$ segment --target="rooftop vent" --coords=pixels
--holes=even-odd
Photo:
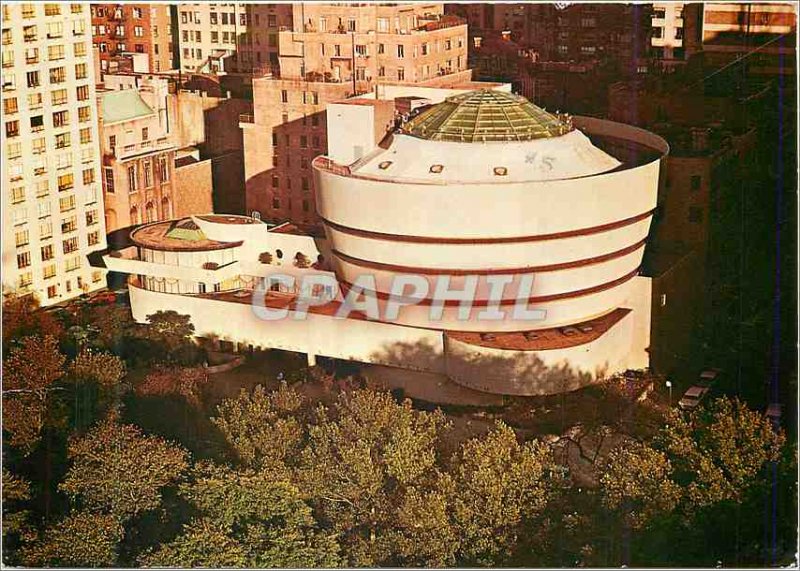
[[[389,168],[392,164],[392,161],[381,161],[378,166],[381,170],[385,170]]]
[[[507,174],[507,168],[505,167],[494,167],[493,171],[495,175],[500,176],[506,176]]]
[[[431,173],[438,174],[442,172],[444,167],[440,164],[435,164],[430,167],[429,172]]]

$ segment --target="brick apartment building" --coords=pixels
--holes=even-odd
[[[160,72],[172,69],[173,45],[169,5],[163,4],[91,4],[91,11],[93,44],[98,48],[101,72],[115,71],[113,62],[117,61],[126,54],[148,54],[148,72]]]
[[[467,29],[463,19],[444,15],[442,4],[338,5],[310,4],[293,6],[293,29],[279,32],[279,72],[253,80],[254,111],[240,120],[244,138],[246,213],[257,212],[263,219],[276,221],[288,219],[301,224],[316,224],[313,181],[310,164],[314,157],[327,152],[325,105],[354,94],[368,92],[390,84],[445,86],[469,81],[471,73],[467,68]]]

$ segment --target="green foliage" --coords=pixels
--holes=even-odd
[[[230,444],[240,460],[247,466],[285,470],[285,465],[295,457],[298,451],[303,434],[301,408],[304,403],[303,396],[283,383],[277,391],[268,391],[260,384],[250,394],[243,389],[237,398],[227,400],[220,404],[217,416],[212,420]]]
[[[161,489],[179,479],[188,466],[188,453],[182,448],[155,436],[145,436],[137,426],[120,424],[112,416],[101,422],[84,437],[71,439],[68,452],[72,465],[59,488],[82,503],[88,509],[108,512],[116,516],[122,521],[159,506],[161,499]]]
[[[235,568],[247,566],[247,557],[245,548],[240,542],[233,538],[225,527],[205,519],[197,519],[184,526],[182,534],[172,541],[161,545],[158,549],[151,553],[145,553],[139,560],[140,565],[144,567],[181,567],[192,568],[196,567],[211,568]]]
[[[3,543],[6,548],[15,540],[28,538],[31,532],[30,513],[27,509],[22,509],[22,505],[31,499],[31,491],[29,482],[22,478],[13,474],[3,466],[2,475]],[[10,563],[6,558],[5,562]]]
[[[420,554],[400,552],[397,548],[403,543],[407,551],[412,542],[398,542],[398,536],[410,531],[398,526],[397,512],[404,504],[406,495],[412,488],[433,489],[442,476],[436,466],[437,457],[436,446],[439,433],[446,424],[442,412],[428,413],[414,411],[409,400],[398,406],[388,393],[365,390],[342,393],[332,409],[318,408],[315,422],[308,427],[307,443],[300,454],[297,475],[300,489],[306,493],[322,520],[343,536],[342,541],[351,555],[350,564],[359,566],[374,565],[405,564],[407,559],[416,559]]]
[[[318,532],[309,506],[301,499],[298,489],[287,482],[277,481],[269,474],[250,470],[238,471],[210,464],[201,464],[197,467],[194,482],[181,487],[181,494],[194,505],[200,516],[185,527],[181,535],[152,554],[147,554],[142,561],[147,566],[209,566],[232,565],[262,568],[267,567],[295,568],[300,567],[330,567],[339,565],[338,547],[332,535]],[[208,533],[218,550],[210,550],[203,536],[204,531]]]
[[[35,543],[23,549],[22,560],[26,566],[41,567],[103,567],[116,565],[118,548],[124,533],[123,529],[117,518],[111,515],[82,511],[71,514],[57,524],[46,529]]]
[[[670,459],[675,470],[675,480],[685,491],[688,508],[708,505],[725,500],[740,501],[742,493],[756,481],[766,463],[777,459],[785,442],[785,436],[774,431],[769,421],[762,413],[751,410],[738,400],[724,397],[713,401],[706,407],[697,409],[689,414],[674,413],[654,444],[664,451]]]
[[[57,338],[50,336],[43,337],[31,336],[23,339],[17,347],[13,347],[3,362],[3,429],[9,434],[8,443],[17,448],[24,454],[29,454],[39,442],[42,431],[48,421],[48,414],[52,398],[52,392],[58,388],[53,385],[62,377],[65,357],[59,350]]]
[[[524,519],[534,517],[544,509],[558,477],[551,469],[553,460],[550,448],[536,441],[520,444],[513,430],[499,421],[494,430],[482,437],[467,441],[453,459],[456,495],[454,510],[461,540],[460,553],[465,561],[482,565],[500,564],[511,554],[517,542],[520,527]]]
[[[609,454],[604,463],[599,481],[603,504],[609,509],[621,511],[625,524],[633,528],[642,528],[653,518],[672,511],[681,499],[681,488],[672,480],[673,470],[667,455],[644,444],[633,441],[613,450]]]
[[[124,362],[117,356],[107,353],[94,351],[90,349],[84,349],[77,355],[69,365],[68,372],[73,379],[78,382],[95,382],[106,389],[115,387],[125,377],[126,369]]]

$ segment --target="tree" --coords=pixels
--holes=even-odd
[[[168,350],[173,350],[191,341],[192,336],[194,332],[194,327],[191,323],[190,316],[186,315],[180,314],[172,310],[160,311],[147,316],[147,324],[142,327],[149,338],[153,340],[164,344]]]
[[[39,310],[39,301],[33,296],[29,295],[23,296],[12,294],[4,296],[2,315],[2,338],[4,350],[13,346],[16,341],[28,336],[35,336],[44,337],[51,336],[59,340],[63,333],[63,325],[50,313]]]
[[[230,444],[241,461],[247,466],[285,471],[287,463],[296,457],[303,437],[305,420],[302,408],[305,402],[301,394],[282,383],[277,391],[268,391],[261,385],[256,386],[252,393],[242,390],[237,398],[227,400],[220,404],[217,416],[211,419]]]
[[[22,549],[22,560],[26,566],[39,567],[108,567],[116,564],[118,547],[124,533],[122,525],[113,515],[80,511],[71,514],[57,524],[46,529],[35,543]]]
[[[143,382],[136,387],[136,392],[141,395],[178,395],[194,406],[199,407],[202,388],[208,380],[208,374],[205,368],[199,367],[158,366],[144,378]]]
[[[83,437],[71,439],[68,454],[72,464],[59,488],[90,510],[109,512],[123,521],[159,506],[161,501],[161,489],[177,481],[187,468],[188,453],[182,448],[155,436],[145,436],[137,426],[120,424],[112,414]]]
[[[766,463],[777,460],[785,441],[785,435],[774,431],[769,420],[761,413],[751,410],[737,399],[724,397],[713,400],[708,406],[699,408],[687,414],[673,412],[664,428],[658,436],[655,445],[664,451],[674,468],[674,480],[685,489],[688,510],[726,500],[739,501],[743,493],[758,480]]]
[[[23,454],[29,454],[39,442],[43,428],[48,421],[48,415],[53,391],[60,389],[54,384],[62,377],[65,357],[59,350],[57,338],[50,336],[43,337],[31,336],[23,339],[20,345],[11,349],[3,364],[3,427],[9,434],[9,443],[20,450]]]
[[[147,316],[147,324],[138,324],[131,330],[136,341],[136,358],[150,362],[165,362],[188,366],[199,363],[202,359],[202,352],[193,341],[194,327],[191,323],[189,316],[171,310],[157,312]]]
[[[670,461],[664,453],[642,443],[632,441],[611,451],[603,463],[599,480],[603,505],[612,510],[620,510],[624,524],[634,529],[643,527],[652,519],[662,514],[671,512],[678,504],[681,498],[681,489],[672,479],[673,471]]]
[[[2,533],[4,550],[6,554],[13,554],[18,542],[30,538],[33,532],[30,520],[30,514],[29,510],[22,508],[22,504],[31,499],[30,484],[24,479],[11,473],[7,468],[2,467],[2,498],[3,528]],[[13,555],[4,559],[5,564],[17,564]]]
[[[91,307],[89,320],[97,329],[97,333],[93,340],[98,346],[112,351],[118,355],[124,355],[126,338],[130,335],[135,326],[130,313],[130,309],[124,306],[114,304]]]
[[[419,501],[447,501],[432,494],[444,477],[437,467],[439,434],[446,425],[442,412],[429,413],[414,411],[409,400],[398,405],[387,392],[357,390],[350,393],[341,393],[333,408],[318,407],[314,422],[309,426],[307,440],[299,458],[297,480],[323,523],[342,535],[341,542],[349,557],[349,565],[371,566],[417,564],[427,565],[452,559],[453,545],[435,546],[424,544],[426,533],[408,515],[419,514]],[[449,532],[436,539],[428,530],[427,537],[436,541],[453,536]],[[425,558],[433,553],[431,562]]]
[[[318,532],[309,506],[302,500],[296,487],[289,483],[277,480],[271,474],[249,470],[235,471],[227,467],[204,463],[196,467],[194,482],[181,487],[181,493],[196,509],[200,517],[192,521],[176,539],[143,558],[143,564],[150,566],[201,566],[208,567],[233,565],[259,568],[270,567],[294,568],[301,567],[329,567],[339,565],[338,547],[332,535]],[[208,538],[215,548],[210,550]]]
[[[468,564],[499,565],[514,551],[523,522],[528,518],[533,518],[545,508],[552,489],[558,478],[550,448],[537,441],[520,444],[514,431],[499,421],[492,431],[480,438],[474,438],[464,443],[452,460],[455,477],[456,498],[454,504],[454,513],[461,541],[459,554]]]
[[[107,353],[94,351],[90,349],[84,349],[77,355],[69,365],[68,371],[72,379],[78,382],[95,382],[101,387],[108,389],[116,387],[126,374],[126,368],[124,362],[117,356]]]

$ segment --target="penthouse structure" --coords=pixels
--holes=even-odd
[[[464,92],[416,88],[383,101],[369,94],[328,105],[329,151],[312,161],[317,208],[325,234],[309,234],[291,223],[273,225],[251,217],[210,215],[145,225],[132,232],[133,247],[104,257],[108,269],[129,273],[132,310],[137,321],[162,308],[189,314],[198,333],[241,344],[305,352],[313,364],[317,355],[413,370],[447,378],[465,387],[496,394],[543,395],[573,390],[625,369],[648,367],[654,293],[652,280],[639,274],[657,196],[660,163],[669,148],[660,137],[638,128],[603,120],[551,114],[502,87]],[[387,133],[381,126],[386,105],[408,105],[410,97],[423,104]],[[389,307],[397,277],[421,276],[414,291],[402,290],[396,316]],[[444,278],[450,291],[465,290],[473,303],[465,314],[460,301],[442,298],[437,289]],[[355,298],[380,309],[376,317],[365,311],[341,312]],[[282,312],[282,319],[264,321],[258,307]],[[315,284],[286,278],[314,275],[328,278]],[[525,313],[512,312],[522,298]],[[321,302],[307,308],[309,296]]]
[[[89,265],[86,255],[106,247],[100,174],[100,162],[89,3],[5,3],[2,7],[2,95],[3,102],[2,169],[3,287],[24,294],[36,294],[42,305],[50,305],[104,287],[104,272]]]

